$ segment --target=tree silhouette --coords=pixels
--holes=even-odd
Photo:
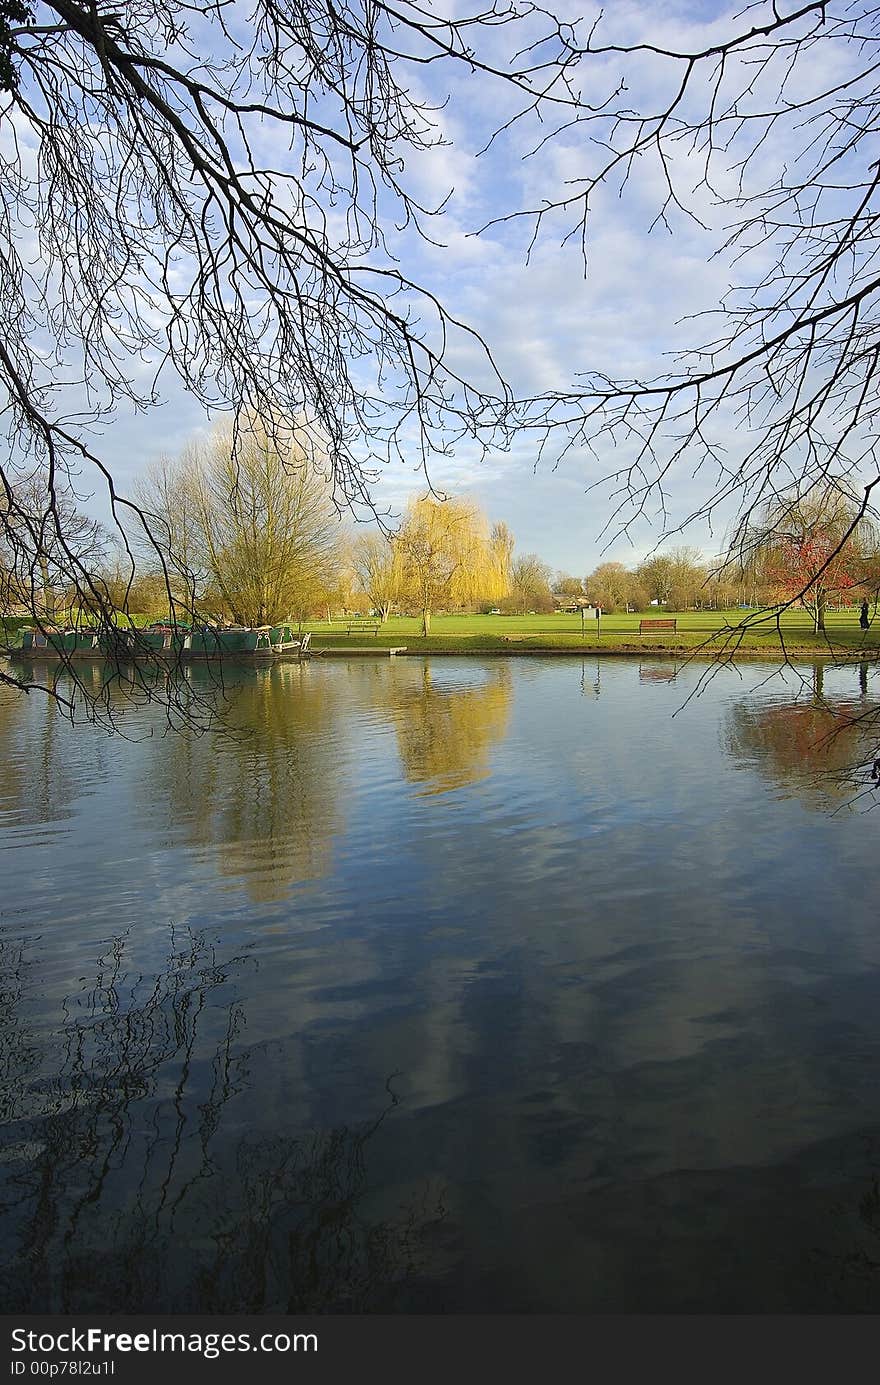
[[[566,75],[574,56],[568,29],[529,5],[473,16],[434,17],[418,6],[258,0],[247,18],[209,0],[139,0],[122,7],[107,0],[55,0],[25,5],[6,2],[0,10],[0,183],[0,308],[6,327],[0,347],[0,388],[11,453],[0,474],[6,539],[14,546],[19,528],[14,482],[21,468],[41,465],[49,509],[74,473],[85,472],[105,485],[116,524],[143,523],[161,561],[162,545],[136,501],[121,494],[94,431],[124,407],[149,408],[158,401],[161,377],[170,372],[205,406],[231,407],[263,420],[299,421],[309,449],[322,456],[340,503],[369,504],[368,485],[380,461],[449,448],[461,436],[501,442],[511,396],[480,336],[405,272],[385,234],[395,222],[424,237],[435,208],[423,208],[405,172],[405,163],[444,142],[433,103],[414,94],[418,75],[434,64],[496,84],[518,102],[521,113],[567,109],[577,100]],[[481,358],[465,376],[460,348]],[[509,28],[513,42],[499,56],[496,42]]]
[[[834,467],[866,503],[877,484],[878,365],[876,206],[879,178],[875,0],[851,0],[838,12],[824,0],[760,0],[743,10],[693,20],[617,7],[595,20],[567,22],[524,0],[471,13],[430,14],[415,4],[257,0],[246,27],[233,7],[200,0],[57,0],[18,4],[0,6],[0,183],[0,307],[6,328],[0,347],[0,378],[10,449],[0,482],[9,500],[20,469],[42,468],[49,507],[77,470],[102,478],[119,524],[139,507],[119,492],[95,429],[123,407],[150,408],[167,373],[200,401],[286,421],[302,419],[343,503],[370,505],[370,482],[385,462],[403,457],[420,465],[466,439],[474,451],[508,444],[516,427],[535,429],[537,447],[598,458],[587,479],[611,483],[616,529],[659,509],[680,473],[704,478],[678,528],[732,506],[744,515],[791,487],[804,494]],[[615,196],[633,196],[647,226],[703,228],[705,255],[725,261],[731,287],[720,303],[716,295],[673,363],[630,374],[609,358],[572,361],[573,377],[516,406],[487,345],[395,257],[408,246],[391,228],[431,239],[432,214],[415,193],[410,171],[444,136],[430,99],[417,94],[426,71],[442,101],[478,77],[486,107],[500,112],[490,146],[516,133],[514,148],[547,173],[558,151],[566,175],[555,187],[542,178],[533,205],[500,205],[485,229],[522,224],[529,244],[544,234],[581,241],[586,269],[594,221]],[[17,530],[14,500],[1,511],[11,542]]]
[[[4,1306],[16,1312],[294,1312],[365,1311],[389,1304],[420,1266],[422,1234],[429,1222],[443,1216],[442,1198],[426,1186],[396,1216],[380,1221],[364,1207],[370,1188],[367,1161],[369,1144],[397,1102],[389,1086],[372,1121],[267,1138],[224,1130],[230,1108],[251,1082],[243,1005],[226,994],[248,964],[242,956],[220,959],[202,934],[170,929],[167,954],[151,976],[136,970],[127,937],[113,938],[79,994],[69,997],[55,1035],[31,1032],[26,1017],[40,976],[22,945],[0,945],[0,1110],[7,1136],[0,1186],[4,1223],[0,1275]]]
[[[593,72],[592,110],[579,109],[566,130],[566,143],[576,145],[566,186],[532,207],[498,216],[507,223],[522,219],[532,239],[561,227],[580,240],[585,256],[610,194],[615,194],[658,234],[653,255],[662,268],[666,233],[693,232],[704,255],[725,265],[729,286],[720,303],[709,298],[678,336],[657,344],[671,363],[648,364],[642,376],[615,374],[610,362],[584,362],[582,379],[536,400],[532,423],[542,438],[594,458],[593,484],[607,483],[614,501],[608,532],[628,532],[637,521],[658,514],[668,534],[734,510],[742,523],[780,495],[804,497],[830,474],[843,476],[865,508],[880,479],[877,458],[880,275],[877,264],[877,197],[880,184],[878,79],[874,55],[879,8],[873,0],[854,0],[837,10],[821,0],[785,5],[762,1],[684,25],[680,16],[604,13],[584,37],[577,72]],[[671,517],[667,502],[677,482],[686,482],[690,501],[682,516]],[[827,557],[816,553],[813,577]]]

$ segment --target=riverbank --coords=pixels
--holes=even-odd
[[[434,615],[429,636],[423,636],[419,618],[396,615],[377,627],[366,621],[362,630],[352,620],[309,621],[313,647],[331,655],[349,650],[406,646],[406,656],[438,655],[587,656],[644,657],[653,655],[681,660],[699,657],[734,659],[757,658],[777,661],[786,657],[833,662],[872,661],[880,656],[880,621],[864,632],[859,626],[857,608],[826,613],[826,631],[815,632],[807,611],[770,612],[753,610],[662,612],[661,618],[674,623],[674,629],[640,631],[642,622],[657,619],[657,610],[648,613],[618,612],[582,623],[579,614],[513,615]]]
[[[394,648],[396,657],[467,655],[492,656],[661,657],[679,660],[703,658],[782,660],[786,658],[842,662],[874,661],[880,658],[880,621],[866,632],[859,628],[856,610],[828,613],[826,632],[813,632],[806,612],[785,612],[778,628],[775,615],[753,611],[669,613],[676,624],[676,630],[640,633],[641,614],[621,613],[603,617],[599,631],[592,620],[583,630],[578,615],[521,616],[439,615],[432,619],[432,633],[426,638],[420,631],[420,621],[413,617],[392,617],[375,632],[372,622],[360,631],[344,620],[306,622],[301,630],[311,632],[313,653],[327,657],[372,651],[387,657]],[[20,644],[20,629],[25,620],[0,621],[0,637],[5,635],[8,649]],[[133,616],[131,620],[140,625],[147,617]]]
[[[652,657],[681,660],[701,659],[791,661],[804,660],[837,663],[877,662],[880,658],[880,647],[875,643],[865,646],[817,638],[811,643],[774,642],[717,638],[713,639],[621,641],[611,638],[597,642],[545,641],[522,637],[499,640],[490,638],[407,637],[405,650],[392,640],[371,639],[369,644],[353,639],[328,640],[326,635],[320,635],[320,644],[311,651],[317,657],[344,657],[351,654],[385,657],[392,654],[396,658],[434,656],[558,657]]]

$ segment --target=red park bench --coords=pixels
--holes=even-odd
[[[675,632],[677,627],[677,623],[676,619],[647,619],[640,620],[639,633],[641,634],[647,631],[662,630],[670,630]]]

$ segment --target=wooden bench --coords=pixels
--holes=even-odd
[[[381,629],[381,623],[361,620],[347,625],[346,630],[347,635],[370,632],[376,637]]]
[[[647,631],[660,630],[667,630],[675,632],[677,627],[677,623],[676,619],[648,619],[646,620],[640,620],[639,633],[641,634]]]

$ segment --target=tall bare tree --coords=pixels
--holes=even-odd
[[[821,0],[760,0],[743,8],[688,17],[610,8],[582,38],[577,73],[594,75],[590,109],[580,108],[566,131],[568,183],[559,195],[498,219],[523,218],[532,238],[563,225],[587,248],[612,191],[647,230],[660,230],[653,253],[658,265],[683,231],[696,235],[705,258],[723,262],[731,285],[720,303],[709,295],[686,332],[659,344],[672,364],[647,366],[643,375],[616,373],[612,359],[585,362],[581,382],[549,392],[535,405],[534,427],[595,458],[613,458],[605,476],[615,502],[610,528],[618,532],[658,511],[671,532],[734,510],[747,525],[750,515],[782,492],[806,494],[830,472],[848,475],[865,504],[880,482],[876,441],[880,412],[880,275],[878,271],[877,202],[880,185],[880,83],[875,56],[880,8],[875,0],[850,0],[836,8]],[[672,521],[665,504],[677,482],[686,482],[693,504]]]
[[[267,625],[309,609],[323,588],[331,584],[338,564],[338,519],[320,463],[296,427],[266,426],[261,420],[237,418],[234,423],[219,424],[205,441],[190,446],[176,467],[156,469],[142,492],[150,532],[165,534],[179,570],[197,585],[201,574],[219,594],[228,613],[238,622],[247,625]]]
[[[511,567],[510,590],[504,601],[503,609],[509,612],[521,614],[531,610],[543,613],[552,612],[554,608],[553,598],[550,583],[552,569],[534,553],[522,555],[514,560]]]
[[[510,96],[509,115],[572,109],[578,100],[567,75],[575,56],[569,30],[529,5],[475,15],[435,15],[414,4],[257,0],[250,10],[204,0],[0,0],[0,315],[0,410],[6,421],[12,463],[37,461],[44,469],[50,506],[76,473],[103,483],[120,527],[139,503],[121,494],[100,440],[100,429],[121,407],[150,408],[167,376],[208,407],[237,409],[265,419],[296,417],[327,458],[338,501],[364,503],[379,461],[448,449],[459,438],[496,443],[506,426],[511,394],[478,334],[411,278],[385,235],[394,224],[425,237],[436,207],[424,207],[409,171],[420,155],[446,142],[434,100],[417,95],[423,73],[438,66],[492,83]],[[16,501],[5,462],[0,470],[13,535]]]
[[[352,546],[351,560],[359,585],[368,597],[374,610],[378,612],[384,624],[387,620],[394,604],[400,596],[402,587],[402,573],[400,549],[383,533],[372,530],[357,536]]]
[[[100,604],[106,596],[106,586],[100,574],[107,549],[107,536],[102,526],[83,512],[77,497],[68,487],[56,486],[54,497],[49,497],[46,475],[39,467],[28,474],[8,476],[6,494],[0,493],[0,596],[5,605],[24,604],[41,624],[55,622],[60,606],[77,608],[84,604]]]

